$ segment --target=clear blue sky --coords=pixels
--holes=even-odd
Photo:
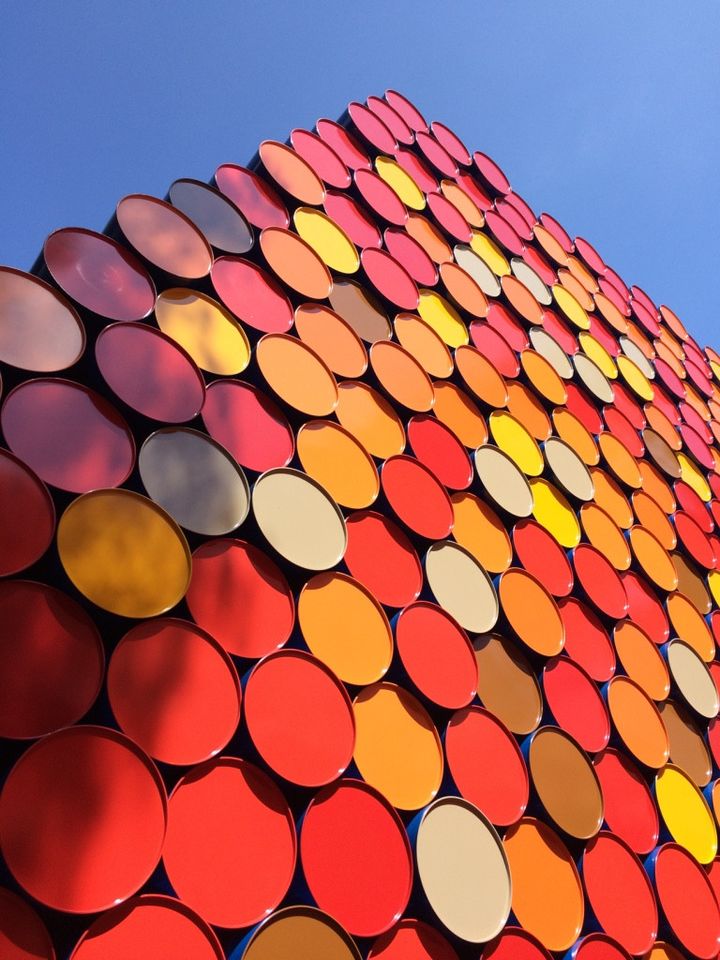
[[[720,346],[717,293],[720,263],[720,0],[342,0],[333,4],[319,0],[48,0],[8,3],[3,8],[0,77],[0,262],[29,269],[48,231],[72,224],[102,229],[121,195],[138,191],[162,196],[172,180],[183,175],[207,179],[221,162],[247,162],[262,138],[284,139],[294,126],[310,126],[318,116],[338,117],[347,102],[394,86],[413,98],[428,117],[449,123],[472,148],[487,151],[505,168],[514,187],[537,209],[553,213],[571,233],[586,236],[623,277],[674,308],[701,342]]]

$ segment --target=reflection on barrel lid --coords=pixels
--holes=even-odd
[[[82,594],[98,606],[122,616],[144,618],[165,612],[182,599],[188,587],[191,570],[191,558],[188,544],[176,523],[164,510],[147,498],[126,489],[93,490],[75,499],[63,514],[58,525],[57,543],[60,560],[68,576]]]

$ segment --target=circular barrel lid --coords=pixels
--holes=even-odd
[[[304,816],[300,844],[303,872],[313,899],[352,934],[360,936],[375,936],[388,930],[404,912],[411,892],[413,872],[412,855],[403,824],[396,813],[377,791],[367,784],[357,780],[341,780],[316,794]]]
[[[302,203],[317,205],[322,204],[325,194],[324,186],[310,165],[291,147],[276,141],[266,140],[259,145],[259,156],[266,171],[279,186],[294,198]]]
[[[626,674],[633,680],[656,702],[664,701],[670,692],[670,676],[667,664],[659,649],[639,626],[630,620],[624,620],[615,627],[613,639],[617,656]]]
[[[656,845],[659,834],[659,820],[656,805],[642,773],[624,752],[614,748],[608,748],[594,759],[593,763],[602,788],[604,803],[605,822],[615,835],[625,841],[636,854],[643,855],[650,853]]]
[[[576,547],[580,540],[581,534],[580,526],[576,514],[563,494],[552,484],[541,477],[530,480],[530,487],[533,500],[532,514],[536,521],[547,530],[558,542],[562,546],[568,548]]]
[[[241,254],[250,250],[253,244],[253,235],[252,230],[238,208],[225,196],[207,184],[188,178],[175,180],[169,189],[169,198],[172,204],[184,213],[202,233],[211,246],[227,253]]]
[[[408,234],[404,229],[388,227],[383,234],[386,247],[395,259],[400,263],[415,282],[427,286],[434,286],[438,278],[438,273],[433,261],[420,243]]]
[[[545,443],[543,449],[543,456],[557,482],[568,495],[585,502],[590,501],[594,495],[594,486],[592,478],[587,467],[577,452],[567,443],[557,437],[550,437]]]
[[[604,816],[604,807],[602,791],[597,775],[588,757],[572,737],[563,731],[553,727],[542,727],[530,737],[528,752],[528,767],[537,794],[548,815],[559,828],[572,837],[585,840],[595,835],[601,827]]]
[[[720,943],[720,912],[711,883],[703,869],[689,853],[675,843],[665,843],[659,849],[653,864],[654,880],[660,905],[670,927],[681,946],[696,957],[708,960],[716,956]]]
[[[524,814],[529,798],[529,780],[525,762],[516,741],[501,720],[488,710],[473,705],[455,712],[445,731],[444,745],[449,772],[461,795],[475,805],[494,825],[504,827],[516,822]],[[490,769],[493,776],[486,776]]]
[[[338,388],[333,374],[313,349],[302,341],[289,334],[267,334],[261,338],[256,347],[256,360],[261,373],[272,390],[283,402],[305,414],[312,416],[327,416],[334,411],[338,403]]]
[[[338,424],[327,420],[307,421],[298,431],[297,440],[298,457],[306,473],[322,485],[338,504],[355,509],[365,508],[371,505],[378,495],[380,484],[374,460],[357,439],[353,435]]]
[[[56,960],[56,955],[51,938],[45,925],[35,910],[25,900],[9,889],[0,886],[0,949],[5,960]]]
[[[658,932],[658,911],[653,888],[648,877],[636,855],[624,841],[608,831],[603,831],[586,845],[582,860],[583,880],[589,904],[601,928],[632,955],[644,955],[654,942]]]
[[[279,554],[297,566],[311,570],[329,569],[341,560],[345,553],[348,538],[344,518],[336,503],[320,485],[301,471],[279,468],[264,473],[254,484],[252,495],[253,513],[263,535]]]
[[[358,381],[345,381],[338,385],[338,405],[335,412],[338,420],[362,445],[371,454],[380,460],[402,452],[405,447],[405,432],[401,421],[391,404],[368,384]]]
[[[503,614],[514,633],[531,650],[544,656],[552,656],[560,652],[564,646],[565,636],[564,626],[556,602],[540,581],[527,571],[512,566],[502,574],[499,581],[498,594]]]
[[[358,203],[349,195],[328,189],[324,203],[324,211],[332,221],[340,227],[350,241],[361,249],[368,247],[380,247],[382,243],[382,234],[377,224],[365,207]]]
[[[421,317],[438,335],[447,346],[455,348],[468,343],[469,338],[466,326],[456,309],[444,298],[438,293],[422,288],[419,292],[419,300],[418,311]]]
[[[503,722],[513,733],[525,735],[536,729],[540,721],[543,710],[543,701],[538,682],[530,665],[520,650],[506,638],[497,633],[476,638],[474,644],[478,669],[478,696],[482,704]]]
[[[274,912],[253,931],[230,956],[230,960],[262,960],[277,960],[282,957],[292,957],[296,960],[360,960],[360,955],[353,940],[340,924],[329,915],[312,906],[289,906]]]
[[[296,857],[296,834],[291,812],[281,791],[267,775],[244,759],[222,756],[194,769],[180,780],[169,798],[167,833],[163,850],[163,861],[170,883],[182,901],[215,926],[236,928],[250,925],[266,917],[285,896],[294,872]]]
[[[165,790],[155,766],[130,739],[113,730],[92,726],[71,726],[43,738],[26,751],[11,770],[0,796],[0,846],[12,875],[31,896],[50,907],[69,913],[90,913],[109,908],[133,894],[148,878],[159,861],[166,829],[167,805]]]
[[[104,653],[99,633],[89,617],[75,601],[50,585],[21,580],[0,581],[0,669],[5,679],[0,694],[0,735],[16,739],[35,738],[76,722],[88,711],[99,693],[104,673]]]
[[[403,918],[389,931],[375,941],[368,954],[368,960],[430,960],[458,960],[456,952],[443,935],[433,927],[422,921],[411,918]]]
[[[315,126],[319,136],[334,149],[348,167],[352,170],[359,168],[370,168],[370,160],[364,149],[350,132],[334,121],[323,118],[317,121]]]
[[[666,608],[672,625],[679,638],[695,650],[707,664],[713,661],[715,653],[715,642],[709,626],[705,619],[697,610],[690,599],[678,592],[674,592],[667,597]],[[658,641],[662,642],[669,636],[666,630],[664,637]]]
[[[164,201],[148,195],[132,194],[120,200],[116,208],[117,221],[126,239],[143,258],[168,274],[185,279],[198,279],[208,274],[213,262],[212,250],[204,235],[188,216]]]
[[[180,954],[188,960],[223,960],[224,954],[218,939],[207,923],[179,900],[158,894],[144,894],[112,910],[98,919],[82,934],[69,960],[119,960],[131,956],[137,960],[168,960]]]
[[[472,493],[456,493],[451,496],[454,516],[453,537],[461,546],[465,547],[486,570],[493,573],[500,573],[507,569],[512,561],[513,547],[503,523],[491,507]]]
[[[495,410],[489,415],[488,422],[490,432],[498,448],[512,459],[512,460],[526,476],[537,476],[543,471],[544,465],[543,455],[537,443],[528,430],[514,417],[509,412],[502,410]]]
[[[629,603],[623,580],[608,559],[598,550],[590,544],[581,544],[573,551],[573,563],[577,579],[588,598],[599,611],[614,619],[621,619],[628,613]]]
[[[126,480],[134,466],[135,448],[131,432],[124,419],[103,397],[81,384],[66,380],[49,378],[26,381],[15,388],[5,398],[0,419],[5,440],[12,451],[44,480],[54,486],[75,493],[82,493],[96,488],[117,486]]]
[[[295,439],[289,423],[281,408],[265,394],[249,383],[236,380],[217,380],[208,387],[202,411],[203,422],[210,435],[227,449],[242,467],[259,473],[271,468],[285,466],[292,458],[295,451]]]
[[[315,173],[328,185],[341,189],[345,189],[350,186],[351,177],[345,163],[334,149],[316,134],[301,128],[295,128],[290,135],[290,141],[293,148],[312,168]]]
[[[294,211],[293,222],[300,237],[311,246],[327,267],[342,273],[352,274],[358,270],[360,261],[354,244],[345,232],[328,215],[309,207],[299,207]]]
[[[57,543],[60,560],[69,578],[82,594],[98,606],[118,615],[139,618],[153,616],[167,611],[183,598],[190,580],[191,562],[189,547],[180,529],[168,514],[153,502],[131,490],[93,490],[74,500],[65,511],[58,524]]]
[[[482,955],[483,960],[550,960],[550,955],[537,938],[520,927],[506,926],[499,936],[485,946]]]
[[[503,377],[492,362],[473,346],[464,344],[455,349],[455,364],[462,379],[476,397],[489,407],[500,408],[507,406],[509,398],[508,388]],[[491,415],[500,415],[500,410],[496,408]],[[516,418],[521,425],[522,420]],[[531,457],[536,455],[531,452]]]
[[[72,366],[84,352],[86,338],[83,323],[75,310],[57,290],[39,278],[4,265],[0,270],[0,360],[14,367],[35,372],[53,372]]]
[[[445,610],[427,601],[417,601],[403,609],[394,623],[398,653],[409,678],[422,695],[435,704],[448,709],[456,709],[466,706],[475,695],[478,679],[478,671],[473,648],[465,632]]]
[[[631,569],[621,574],[629,605],[628,610],[629,618],[642,628],[655,644],[660,644],[666,641],[669,635],[669,626],[668,619],[663,606],[648,583]]]
[[[275,275],[286,285],[303,296],[315,299],[326,299],[332,287],[332,277],[327,266],[312,246],[291,230],[279,227],[267,227],[261,233],[259,239],[260,248],[265,259]]]
[[[247,729],[258,752],[271,769],[286,780],[304,786],[318,787],[330,782],[343,772],[352,758],[355,741],[355,726],[351,703],[343,685],[323,663],[304,651],[287,649],[275,652],[261,660],[248,676],[244,696],[244,713]]]
[[[373,344],[370,350],[370,362],[374,373],[383,389],[399,404],[413,411],[426,412],[432,409],[435,399],[432,381],[416,359],[398,343],[388,340],[383,340]]]
[[[365,372],[368,365],[367,351],[359,337],[344,319],[322,304],[304,303],[295,309],[295,329],[300,339],[313,349],[335,375],[345,377],[361,377]]]
[[[426,200],[422,191],[411,175],[395,160],[386,156],[378,156],[375,160],[375,166],[377,173],[395,192],[403,203],[412,209],[421,210],[426,206]]]
[[[258,659],[283,646],[291,634],[295,620],[295,607],[292,593],[282,572],[270,558],[254,545],[237,539],[215,539],[198,546],[193,555],[192,576],[186,598],[191,617],[232,655],[248,658]]]
[[[497,297],[501,291],[501,285],[497,275],[479,254],[469,246],[459,244],[454,247],[455,260],[475,281],[486,296]]]
[[[369,247],[362,251],[360,258],[365,275],[376,291],[392,304],[405,310],[413,310],[417,308],[419,301],[419,295],[416,283],[404,266],[386,251]]]
[[[512,912],[523,928],[535,936],[549,951],[560,952],[569,949],[575,942],[583,926],[585,911],[581,882],[571,854],[557,835],[549,826],[534,818],[525,817],[507,831],[503,843],[509,864],[512,880]]]
[[[704,787],[710,782],[713,771],[713,764],[710,749],[714,758],[716,751],[716,720],[711,721],[706,732],[702,731],[689,712],[683,705],[668,699],[658,706],[668,735],[670,746],[670,758],[672,762],[686,772],[697,786]]]
[[[497,595],[489,576],[472,554],[458,543],[446,540],[434,543],[425,555],[425,570],[428,585],[437,602],[466,630],[473,633],[483,633],[491,630],[497,621],[499,610]]]
[[[181,288],[162,291],[158,297],[155,307],[155,317],[161,330],[187,352],[198,367],[211,373],[227,376],[239,373],[247,367],[252,352],[246,334],[240,323],[220,303],[200,292]]]
[[[466,942],[483,943],[497,935],[503,927],[509,915],[511,903],[511,878],[506,855],[499,837],[490,823],[477,808],[466,800],[455,797],[443,797],[432,804],[424,813],[418,827],[416,841],[416,858],[419,881],[432,910],[442,924],[453,934]]]
[[[517,517],[527,517],[533,512],[534,502],[533,492],[523,473],[507,453],[494,446],[486,445],[478,448],[475,453],[475,464],[479,479],[485,491],[500,508]]]
[[[414,601],[419,595],[423,582],[422,568],[416,552],[406,534],[390,519],[379,513],[371,511],[359,511],[349,516],[347,522],[347,549],[345,553],[345,562],[351,575],[365,586],[379,602],[387,606],[401,608]]]
[[[101,332],[95,344],[95,355],[99,370],[108,385],[120,399],[145,416],[167,423],[179,423],[193,419],[202,407],[205,395],[204,380],[191,356],[168,336],[149,326],[136,323],[120,323],[107,326]]]
[[[630,753],[641,763],[650,768],[658,769],[666,765],[669,755],[669,743],[666,728],[656,706],[639,685],[627,677],[618,675],[610,680],[607,690],[607,701],[612,721],[618,735]]]
[[[45,263],[53,279],[66,294],[82,306],[103,317],[113,320],[135,321],[147,317],[153,309],[156,296],[154,284],[144,267],[130,252],[108,237],[82,228],[64,228],[50,234],[44,243],[43,252]]]
[[[566,657],[558,656],[547,663],[543,671],[543,688],[548,708],[559,726],[577,740],[578,744],[589,753],[596,753],[605,748],[610,738],[611,729],[609,716],[604,702],[596,686],[588,675],[577,663]]]
[[[389,339],[393,332],[388,318],[372,295],[355,282],[336,280],[333,285],[329,298],[333,310],[343,318],[360,339],[367,343],[372,344],[379,340]]]
[[[667,659],[671,674],[686,703],[702,717],[708,720],[716,717],[720,708],[720,695],[709,669],[697,652],[690,646],[677,639],[670,642],[667,648]]]
[[[586,604],[574,597],[560,599],[558,605],[565,629],[565,653],[583,668],[593,680],[603,682],[608,680],[615,673],[616,661],[614,649],[607,632],[599,618]]]
[[[270,226],[288,227],[289,219],[286,208],[273,188],[257,174],[243,167],[232,164],[223,164],[215,171],[215,181],[220,191],[233,202],[252,225],[261,229]]]
[[[590,544],[602,554],[612,565],[616,570],[621,571],[627,570],[630,566],[632,558],[628,544],[623,532],[612,517],[601,507],[594,503],[585,503],[580,511],[580,517],[584,533]]]
[[[429,468],[444,486],[452,490],[463,490],[470,486],[473,478],[473,468],[469,457],[460,440],[450,428],[434,417],[420,414],[413,417],[408,423],[408,437],[413,450],[419,461]]]
[[[390,666],[393,650],[393,636],[387,617],[378,601],[362,584],[344,574],[334,571],[318,574],[306,582],[298,598],[298,622],[307,646],[314,655],[325,664],[345,683],[364,686],[380,679]]]
[[[55,530],[55,508],[51,497],[45,485],[33,471],[20,459],[5,449],[0,449],[0,576],[17,573],[29,567],[43,556],[52,541]]]
[[[293,323],[293,312],[291,304],[282,287],[272,276],[250,261],[237,257],[224,256],[216,259],[213,265],[211,275],[213,287],[224,304],[236,317],[254,329],[267,333],[288,331]]]
[[[230,532],[242,524],[247,516],[250,502],[249,486],[242,469],[227,451],[204,433],[186,428],[165,428],[150,435],[143,444],[138,457],[138,468],[142,482],[150,497],[172,516],[179,525],[190,531],[208,536],[217,536]]]
[[[393,225],[404,226],[409,218],[407,208],[394,189],[377,174],[369,170],[359,169],[354,172],[354,182],[357,190],[362,198],[374,212],[382,219]]]
[[[382,467],[381,476],[382,488],[390,506],[401,521],[415,533],[428,539],[437,540],[448,536],[453,526],[453,513],[452,504],[445,489],[429,468],[414,458],[406,455],[399,455],[387,459]]]
[[[114,651],[108,667],[107,686],[110,704],[120,728],[154,758],[166,763],[184,765],[198,763],[215,755],[228,743],[240,721],[241,690],[235,667],[220,645],[208,634],[188,621],[162,618],[139,624],[127,632]]]
[[[395,684],[380,682],[364,689],[353,702],[356,726],[355,763],[364,780],[378,790],[394,807],[404,810],[417,810],[429,803],[436,795],[441,785],[444,763],[442,747],[436,728],[423,706],[412,694]]]
[[[485,421],[478,407],[469,396],[454,383],[436,381],[434,385],[435,399],[433,414],[443,423],[451,429],[466,448],[473,450],[487,441],[488,435]]]
[[[717,854],[718,842],[716,825],[711,811],[702,793],[686,772],[671,764],[667,764],[655,777],[655,793],[659,810],[669,832],[673,839],[690,853],[697,862],[704,864],[710,864]]]

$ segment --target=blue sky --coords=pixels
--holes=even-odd
[[[0,71],[0,262],[29,269],[49,231],[70,224],[102,229],[120,196],[135,191],[163,196],[172,180],[183,175],[208,179],[220,162],[248,162],[262,138],[284,139],[294,126],[310,126],[318,116],[338,117],[348,102],[394,86],[410,96],[428,117],[449,123],[471,147],[490,153],[505,169],[515,189],[536,208],[554,214],[572,234],[584,235],[623,276],[675,310],[701,342],[720,346],[720,323],[716,320],[720,246],[720,8],[719,0],[432,0],[368,0],[330,3],[319,0],[67,0],[63,4],[42,0],[5,6]]]

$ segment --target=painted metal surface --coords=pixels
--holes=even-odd
[[[675,313],[617,274],[591,244],[521,199],[495,161],[393,90],[349,104],[345,115],[261,144],[250,167],[221,163],[211,184],[181,177],[164,199],[135,194],[121,200],[105,234],[69,227],[48,236],[33,274],[0,267],[0,737],[1,954],[10,958],[249,960],[513,960],[717,957],[720,947],[718,831],[720,756],[720,353],[701,349]]]

